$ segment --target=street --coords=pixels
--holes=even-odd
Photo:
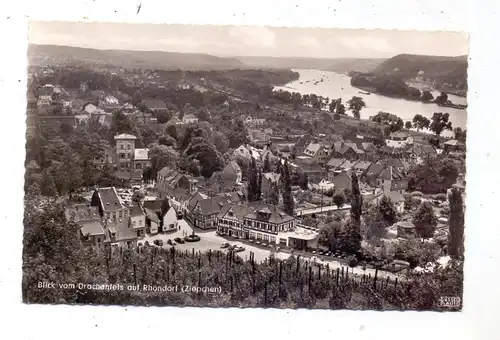
[[[263,262],[270,254],[270,250],[261,248],[238,240],[228,240],[217,235],[215,230],[205,231],[197,230],[196,234],[202,239],[198,242],[187,242],[183,244],[177,244],[174,246],[180,250],[191,250],[194,248],[196,253],[199,251],[204,252],[210,250],[222,250],[221,245],[227,242],[232,245],[243,246],[245,250],[237,254],[245,260],[249,258],[250,252],[254,252],[254,257],[257,262]],[[192,234],[193,228],[183,219],[179,221],[180,230],[162,234],[152,235],[146,234],[145,238],[139,242],[148,241],[151,246],[154,240],[159,239],[163,240],[163,247],[168,248],[172,247],[166,243],[169,239],[173,240],[177,237],[183,238],[184,236]],[[311,254],[310,256],[300,256],[309,260],[316,257],[316,262],[324,265],[328,264],[330,269],[343,268],[348,268],[344,263],[331,259],[327,259],[323,260],[318,257]],[[349,272],[360,275],[367,274],[375,275],[375,269],[366,268],[364,271],[361,266],[350,268]],[[392,279],[402,276],[395,274],[379,270],[378,277],[389,277]],[[275,257],[279,259],[284,260],[291,256],[290,253],[281,251],[282,252],[275,252]]]

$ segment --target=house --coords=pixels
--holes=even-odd
[[[143,112],[139,110],[137,110],[127,115],[129,118],[131,120],[138,125],[143,125],[156,124],[157,122],[157,118],[153,116],[154,115],[150,112]]]
[[[333,146],[332,155],[335,158],[341,158],[351,160],[357,160],[358,158],[358,153],[355,151],[351,145],[342,141],[340,142],[335,142]]]
[[[241,183],[242,179],[242,172],[240,166],[234,161],[230,161],[224,168],[222,172],[223,178],[225,182],[236,183]]]
[[[368,170],[371,165],[371,162],[365,161],[359,161],[354,164],[352,168],[356,173],[359,177],[364,177],[366,174]]]
[[[398,213],[403,213],[404,211],[405,203],[404,205],[405,200],[403,195],[400,192],[396,191],[385,192],[381,191],[376,191],[376,193],[370,198],[366,200],[370,205],[374,205],[378,204],[383,197],[386,196],[389,198],[394,205],[395,209]]]
[[[217,231],[222,234],[248,239],[248,231],[244,224],[244,217],[251,212],[254,211],[255,207],[251,205],[247,204],[241,204],[241,205],[226,203],[221,210],[218,216],[217,221]]]
[[[325,177],[326,173],[324,168],[318,165],[301,165],[300,167],[302,171],[306,174],[309,183],[313,184],[318,183]]]
[[[399,191],[397,192],[403,193],[408,187],[408,181],[401,172],[399,172],[395,167],[389,166],[383,169],[376,177],[376,183],[375,185],[383,188],[384,192]]]
[[[95,105],[92,103],[87,103],[83,105],[82,110],[87,113],[92,115],[92,114],[100,112],[104,112],[103,110],[99,108]]]
[[[87,220],[85,221],[79,221],[78,223],[80,226],[80,240],[83,245],[88,246],[92,246],[103,247],[106,237],[106,232],[102,224],[101,220]]]
[[[242,157],[246,159],[251,159],[252,155],[251,151],[245,146],[244,145],[240,145],[236,150],[235,148],[233,155],[236,156]]]
[[[110,128],[113,122],[113,117],[112,113],[110,113],[99,110],[94,112],[90,114],[90,119],[97,122],[101,125]]]
[[[217,222],[217,217],[223,207],[224,203],[228,202],[227,198],[223,197],[217,198],[207,198],[198,200],[191,206],[191,200],[188,206],[189,214],[188,216],[191,221],[195,227],[202,229],[211,229],[216,228]]]
[[[100,221],[101,219],[99,212],[98,206],[93,206],[89,203],[80,203],[76,204],[70,205],[65,208],[65,215],[67,220],[69,221],[71,220],[75,222],[86,221]]]
[[[304,156],[310,157],[313,161],[313,163],[322,165],[326,163],[327,152],[325,150],[321,144],[317,143],[309,143],[307,147],[305,149],[303,153]]]
[[[134,150],[133,167],[136,170],[142,170],[148,168],[151,164],[148,153],[149,153],[149,149],[147,148],[140,148]]]
[[[196,186],[198,181],[190,175],[184,174],[176,170],[172,169],[168,167],[164,167],[158,172],[157,177],[156,187],[158,190],[160,198],[167,197],[176,189],[178,188],[186,190],[188,193],[192,193],[196,190]]]
[[[38,127],[41,132],[47,132],[54,128],[57,132],[62,129],[69,129],[73,130],[77,128],[78,125],[75,116],[39,116],[37,119],[37,123]]]
[[[187,124],[196,123],[198,122],[198,117],[197,117],[193,114],[185,114],[182,119],[183,124]]]
[[[342,171],[333,171],[329,172],[328,176],[328,180],[333,183],[333,187],[336,192],[342,192],[346,190],[351,190],[352,188],[352,172],[350,171],[346,171],[340,170]]]
[[[464,143],[460,141],[456,140],[453,139],[453,140],[446,141],[443,145],[444,145],[444,152],[448,153],[449,152],[464,152],[466,151],[466,147]]]
[[[142,101],[143,105],[149,110],[152,111],[167,112],[168,110],[165,103],[161,100],[153,99],[146,99]]]
[[[275,206],[265,204],[247,213],[244,217],[243,222],[245,229],[244,234],[245,238],[253,239],[273,244],[278,244],[282,243],[279,236],[279,233],[287,232],[294,229],[296,221],[295,218],[287,214]],[[285,238],[285,244],[287,241]]]
[[[144,210],[146,214],[146,223],[148,232],[152,235],[156,235],[159,231],[160,225],[160,219],[157,214],[157,213],[153,211],[154,210],[148,208],[144,208]]]
[[[292,149],[292,154],[298,156],[303,154],[307,146],[313,141],[313,137],[310,135],[305,135],[301,137],[300,137],[295,144]]]
[[[107,229],[106,242],[112,246],[116,246],[122,248],[134,248],[137,246],[137,242],[138,238],[137,233],[134,229],[129,227],[129,219],[119,219],[113,221],[105,222],[105,228]]]
[[[122,204],[120,199],[114,187],[107,187],[103,188],[99,188],[94,191],[91,202],[91,206],[98,206],[101,217],[107,221],[113,221],[121,219],[126,219],[128,222],[129,209]]]
[[[265,119],[257,118],[250,116],[248,116],[243,119],[243,123],[248,126],[257,126],[264,125],[266,121]]]
[[[54,92],[54,88],[50,86],[45,86],[38,89],[38,99],[41,100],[52,101]]]
[[[250,140],[254,143],[261,143],[261,142],[265,144],[270,142],[270,135],[263,131],[259,129],[247,129],[247,133]]]
[[[338,158],[331,158],[326,165],[326,168],[330,170],[339,170],[344,162],[346,162],[346,159]]]
[[[135,141],[137,138],[136,136],[129,134],[125,133],[121,134],[115,136],[114,139],[116,143],[116,149],[118,157],[118,169],[125,171],[130,171],[134,169],[133,164],[135,152]]]
[[[176,210],[172,207],[170,207],[166,214],[163,216],[162,231],[165,232],[176,230],[177,230],[178,226],[178,221],[177,214]]]
[[[413,138],[410,133],[406,132],[398,131],[396,132],[392,132],[386,139],[386,145],[390,147],[399,148],[405,147],[408,145],[412,145],[413,143]]]
[[[133,229],[135,231],[138,238],[142,238],[145,236],[146,226],[146,217],[144,212],[142,208],[138,205],[133,205],[130,209],[130,216],[129,227]]]
[[[281,174],[272,172],[269,173],[263,173],[262,176],[261,188],[262,196],[264,200],[268,198],[270,195],[270,193],[274,186],[278,186],[278,191],[280,182]]]
[[[397,237],[400,238],[411,238],[415,236],[416,234],[416,229],[415,225],[411,222],[407,221],[400,221],[396,223],[397,231]]]

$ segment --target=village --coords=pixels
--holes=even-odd
[[[211,120],[213,132],[218,130],[216,115],[212,112],[208,120],[205,109],[179,109],[160,99],[144,98],[133,102],[120,100],[110,92],[89,89],[88,83],[82,82],[79,87],[69,90],[57,84],[44,84],[28,94],[27,138],[46,136],[48,143],[58,143],[75,131],[116,127],[117,115],[131,126],[127,131],[116,130],[112,142],[99,149],[100,154],[90,156],[97,172],[111,172],[113,179],[108,185],[96,184],[74,188],[80,199],[69,198],[65,205],[66,218],[79,224],[81,232],[77,236],[83,245],[100,249],[111,247],[137,248],[145,245],[201,251],[227,249],[247,258],[253,252],[262,261],[271,254],[284,258],[292,254],[299,254],[319,263],[357,268],[361,273],[370,268],[377,268],[394,273],[411,269],[424,270],[425,263],[407,259],[401,255],[400,245],[416,237],[434,245],[435,260],[444,255],[449,235],[449,196],[453,187],[465,194],[464,164],[465,144],[457,139],[445,139],[439,149],[419,134],[403,128],[387,133],[382,141],[362,133],[349,135],[349,139],[324,133],[324,128],[276,134],[275,125],[261,110],[253,114],[248,109],[238,117],[230,117],[243,127],[243,143],[231,149],[226,145],[219,150],[209,150],[195,161],[201,170],[191,171],[192,164],[181,168],[168,153],[172,152],[174,144],[182,143],[178,131],[198,131]],[[356,255],[338,243],[341,238],[337,225],[352,213],[353,180],[362,199],[362,210],[366,217],[361,227],[363,252]],[[416,190],[425,186],[418,177],[436,159],[440,161],[446,156],[450,163],[439,167],[454,167],[454,181],[432,193]],[[132,134],[136,127],[158,131],[158,126],[174,133],[144,145],[148,137]],[[177,88],[198,92],[200,87],[182,81]],[[208,176],[202,172],[212,162],[221,162]],[[156,76],[145,75],[148,86],[158,86]],[[287,112],[281,107],[277,110],[268,106],[264,109],[282,116]],[[234,98],[227,97],[218,107],[227,108]],[[43,77],[51,69],[43,69],[30,77]],[[204,78],[197,83],[214,92]],[[88,103],[89,91],[99,99]],[[216,152],[223,155],[220,160],[209,157]],[[419,225],[419,213],[428,218]],[[331,120],[332,131],[340,119]],[[318,115],[325,115],[324,111],[318,109]]]

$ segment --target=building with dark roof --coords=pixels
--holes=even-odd
[[[148,110],[153,111],[167,112],[167,107],[164,101],[156,99],[147,99],[143,100],[143,102],[144,106],[145,105]]]
[[[118,195],[114,187],[108,187],[106,188],[99,188],[95,190],[92,199],[91,205],[98,206],[101,217],[107,221],[114,221],[118,220],[123,219],[128,221],[129,211],[127,207],[122,204]]]

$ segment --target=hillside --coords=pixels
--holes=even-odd
[[[76,64],[112,65],[116,67],[133,68],[166,69],[199,70],[217,70],[241,68],[245,67],[243,63],[235,58],[226,58],[203,54],[179,53],[154,51],[103,50],[65,46],[45,45],[29,45],[28,54],[30,64],[35,65],[41,63],[45,65]]]
[[[451,87],[458,90],[466,90],[467,86],[467,56],[449,57],[417,55],[401,54],[393,57],[383,62],[371,72],[376,76],[385,75],[392,75],[397,76],[405,80],[413,79],[420,74],[421,78],[430,83],[435,82],[434,87],[439,88],[445,86],[446,82]]]
[[[258,68],[274,68],[297,69],[315,69],[345,73],[351,71],[368,72],[372,70],[386,59],[368,59],[346,58],[332,58],[328,59],[316,58],[280,57],[238,57],[247,67]]]

